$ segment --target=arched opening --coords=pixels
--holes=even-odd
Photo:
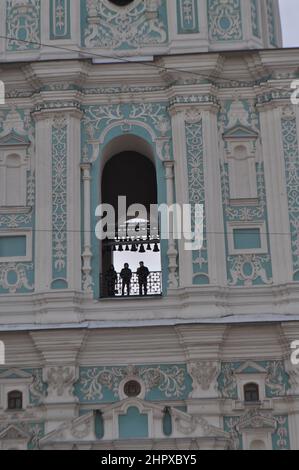
[[[259,386],[255,383],[249,383],[244,386],[244,401],[247,403],[255,403],[259,402]]]
[[[151,295],[161,295],[162,290],[160,244],[159,232],[156,212],[152,210],[158,203],[156,167],[149,156],[146,146],[143,154],[140,142],[136,142],[138,151],[133,151],[128,148],[119,153],[113,153],[111,157],[104,162],[101,184],[101,203],[112,208],[113,221],[115,225],[108,221],[108,213],[106,209],[102,216],[107,217],[107,224],[103,228],[109,232],[109,239],[102,240],[101,259],[101,276],[100,289],[101,297],[114,297]],[[115,151],[115,144],[110,149]]]
[[[8,395],[7,400],[8,398],[8,410],[22,410],[23,404],[23,399],[22,392],[15,390],[8,393]]]

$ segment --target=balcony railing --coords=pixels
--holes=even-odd
[[[145,296],[144,288],[140,289],[137,273],[133,273],[130,284],[129,296],[127,290],[127,285],[126,284],[123,290],[123,282],[118,273],[117,276],[117,280],[115,283],[115,285],[108,280],[107,279],[106,275],[100,274],[100,298],[119,298],[138,297]],[[158,271],[154,272],[150,272],[147,282],[147,290],[146,295],[147,297],[160,296],[162,295],[162,273]]]

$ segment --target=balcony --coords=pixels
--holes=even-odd
[[[125,287],[123,296],[123,282],[121,278],[119,273],[117,273],[117,280],[115,283],[115,288],[113,289],[114,286],[108,281],[106,275],[100,274],[100,298],[105,299],[109,298],[111,299],[120,298],[124,299],[129,297],[132,298],[158,297],[162,295],[162,271],[156,271],[154,272],[150,272],[147,283],[147,293],[145,296],[144,289],[141,295],[140,288],[137,273],[133,273],[132,278],[130,284],[130,291],[129,296],[127,292],[127,287]]]

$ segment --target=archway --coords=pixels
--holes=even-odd
[[[101,203],[114,207],[116,224],[114,237],[102,242],[101,252],[102,256],[101,283],[100,289],[102,297],[119,297],[125,294],[133,296],[146,295],[160,295],[162,291],[160,245],[158,227],[150,207],[158,204],[156,167],[149,156],[135,150],[124,150],[119,153],[114,153],[112,157],[107,158],[103,168],[101,182]],[[133,272],[129,284],[123,285],[121,273],[125,263],[129,263],[129,269]],[[141,261],[149,271],[149,275],[144,277],[144,285],[140,285],[140,278],[137,274],[137,270],[140,266]],[[136,204],[144,206],[144,212],[133,211],[128,214],[128,209]],[[118,276],[110,268],[112,264]],[[157,227],[153,235],[153,225]]]

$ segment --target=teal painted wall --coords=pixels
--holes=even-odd
[[[1,231],[0,234],[0,260],[1,262],[1,257],[15,257],[19,256],[22,257],[26,256],[26,236],[1,236]]]
[[[119,416],[119,439],[131,439],[136,438],[134,439],[148,438],[148,414],[140,414],[139,410],[135,407],[131,407],[127,409],[127,414]]]

